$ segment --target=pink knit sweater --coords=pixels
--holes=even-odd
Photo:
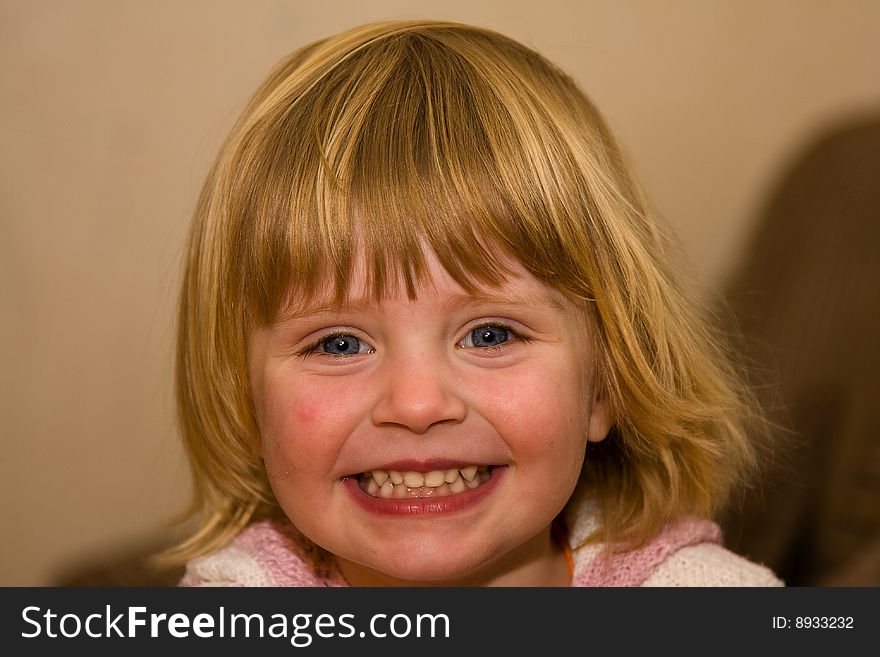
[[[651,541],[640,548],[608,557],[600,545],[579,546],[596,526],[596,514],[587,502],[569,511],[567,519],[574,563],[573,586],[778,586],[783,584],[770,571],[724,549],[720,544],[720,530],[714,523],[696,518],[684,518],[668,525]],[[301,587],[348,586],[332,559],[288,522],[266,520],[250,524],[230,545],[213,554],[189,562],[181,586],[276,586]]]

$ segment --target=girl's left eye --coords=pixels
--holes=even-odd
[[[485,324],[477,327],[470,331],[461,343],[461,346],[468,348],[486,348],[497,347],[511,340],[519,337],[511,328],[503,325],[495,324]]]

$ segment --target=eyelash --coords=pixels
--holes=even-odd
[[[498,321],[490,321],[473,326],[466,334],[465,338],[459,341],[459,343],[463,342],[466,337],[475,331],[479,329],[485,328],[502,329],[508,332],[510,339],[501,344],[485,347],[471,347],[483,353],[487,352],[492,353],[503,350],[509,342],[518,342],[529,343],[530,339],[525,336],[508,324]]]
[[[318,355],[333,358],[348,358],[356,354],[347,355],[333,354],[320,351],[320,347],[326,342],[335,338],[352,336],[360,340],[352,331],[338,330],[323,335],[309,345],[298,351],[296,355],[304,358],[313,355]]]
[[[528,343],[532,340],[506,323],[495,321],[478,324],[472,327],[456,345],[457,348],[473,331],[483,328],[503,329],[509,333],[510,339],[502,344],[485,347],[471,347],[468,349],[474,349],[484,352],[494,352],[501,351],[510,342],[519,342]],[[332,354],[320,351],[321,346],[329,340],[340,337],[352,336],[357,338],[353,331],[340,330],[324,334],[315,341],[297,352],[296,356],[304,358],[313,355],[325,356],[336,359],[343,358],[349,358],[355,354],[348,355]]]

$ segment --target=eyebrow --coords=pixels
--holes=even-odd
[[[441,303],[441,309],[446,310],[461,307],[492,304],[506,306],[521,306],[536,307],[541,306],[560,311],[564,309],[563,302],[549,291],[544,291],[538,294],[510,295],[501,292],[491,293],[479,292],[472,294],[456,294],[449,297]]]

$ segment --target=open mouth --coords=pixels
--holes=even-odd
[[[490,480],[494,466],[480,465],[464,465],[459,467],[425,472],[389,470],[374,470],[357,475],[358,486],[370,497],[385,499],[426,498],[446,497],[478,488]]]

